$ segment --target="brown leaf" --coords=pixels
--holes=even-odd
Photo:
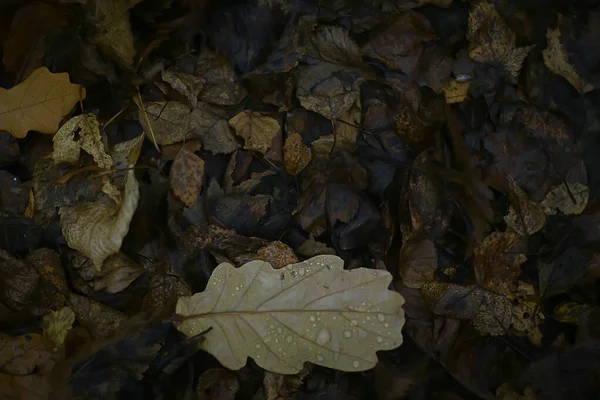
[[[359,48],[349,35],[349,29],[339,26],[320,25],[315,30],[311,39],[313,47],[308,50],[308,55],[315,58],[334,63],[352,66],[359,66],[363,64]]]
[[[457,80],[451,79],[446,83],[442,89],[444,95],[448,104],[452,104],[459,103],[465,100],[468,96],[469,89],[471,82],[469,81],[465,82],[461,82]]]
[[[41,1],[36,1],[19,8],[13,17],[8,38],[3,47],[3,62],[7,72],[18,78],[27,76],[42,65],[43,59],[50,45],[56,36],[67,25],[67,18],[62,9]]]
[[[595,89],[594,85],[584,80],[570,61],[569,56],[564,46],[561,41],[561,26],[562,16],[559,12],[556,29],[547,29],[547,48],[542,52],[545,65],[554,73],[560,75],[564,78],[578,91],[583,94]]]
[[[409,288],[421,288],[424,284],[433,280],[438,266],[438,257],[437,250],[434,243],[429,240],[422,240],[418,241],[410,241],[403,244],[400,252],[399,273],[402,278],[402,282]]]
[[[474,5],[470,11],[469,18],[469,27],[468,38],[470,42],[469,51],[469,55],[474,61],[481,62],[498,62],[503,64],[509,76],[516,81],[523,62],[529,52],[533,49],[534,45],[516,48],[516,42],[515,35],[508,27],[506,23],[498,12],[493,4],[484,1]]]
[[[387,68],[398,70],[408,75],[412,73],[418,65],[420,57],[423,51],[423,43],[431,41],[437,38],[434,31],[426,17],[419,13],[414,11],[410,11],[398,15],[394,17],[386,24],[381,28],[374,30],[371,34],[369,42],[361,49],[364,55],[382,62]]]
[[[0,248],[0,279],[3,289],[0,294],[3,303],[14,311],[23,312],[30,312],[35,315],[43,315],[47,310],[47,306],[40,310],[36,306],[40,299],[39,286],[40,277],[36,270],[29,263],[12,257],[5,251]]]
[[[13,337],[0,332],[0,371],[16,375],[24,375],[32,373],[38,367],[42,373],[48,373],[52,368],[58,356],[52,352],[52,346],[42,335],[34,333]]]
[[[237,77],[232,65],[228,59],[209,50],[204,48],[196,65],[195,74],[206,81],[202,91],[200,93],[199,98],[208,103],[220,105],[235,105],[242,101],[246,96],[247,92],[237,81]]]
[[[191,107],[196,107],[199,93],[202,91],[206,80],[193,75],[168,69],[161,71],[161,78],[167,83],[176,91],[186,97],[190,103]]]
[[[291,264],[296,263],[299,261],[291,248],[283,242],[278,241],[274,241],[256,251],[256,253],[245,254],[234,259],[235,263],[243,264],[255,260],[261,260],[270,263],[275,269],[279,269]]]
[[[76,103],[85,98],[85,90],[82,86],[70,83],[68,73],[52,73],[45,67],[40,67],[34,71],[21,83],[8,90],[0,88],[0,128],[8,131],[17,138],[24,138],[31,129],[44,133],[53,134],[58,130],[58,126],[63,117],[68,114]]]
[[[190,296],[192,292],[189,286],[181,276],[171,273],[167,274],[157,274],[152,277],[146,294],[143,301],[143,310],[151,311],[162,310],[165,316],[172,314],[174,312],[177,301],[180,296]]]
[[[180,150],[171,167],[170,178],[171,187],[175,195],[188,207],[193,206],[201,192],[204,180],[204,161],[192,152],[185,149],[185,147]]]
[[[94,41],[100,48],[107,57],[117,62],[123,67],[132,71],[135,52],[134,41],[129,19],[129,8],[132,6],[128,2],[119,0],[92,0],[88,3],[91,13],[91,23],[96,26],[97,32]]]
[[[87,258],[81,254],[82,261],[81,265],[75,264],[75,268],[79,267],[77,270],[78,275],[90,285],[94,291],[104,290],[109,293],[118,293],[125,289],[136,279],[143,273],[143,269],[132,260],[121,252],[119,252],[108,257],[102,266],[102,270],[98,271],[91,262],[86,262]]]
[[[519,234],[523,236],[531,235],[537,232],[543,228],[546,222],[546,217],[543,208],[539,203],[529,200],[525,192],[517,185],[513,179],[509,177],[509,198],[511,205],[508,215],[503,218],[509,227]]]
[[[240,388],[240,384],[237,377],[229,370],[222,368],[217,368],[205,371],[199,376],[195,391],[198,400],[215,400],[219,399],[226,400],[234,400]]]
[[[526,249],[523,242],[522,238],[514,232],[492,232],[474,251],[473,266],[477,282],[487,289],[500,294],[509,295],[515,291],[517,287],[517,281],[521,272],[520,266],[528,259],[524,253]]]
[[[63,267],[61,262],[60,255],[54,251],[46,248],[39,248],[30,253],[27,257],[27,262],[34,267],[40,277],[40,283],[42,295],[45,303],[50,307],[56,311],[66,304],[69,292],[69,288]]]
[[[308,164],[312,158],[312,154],[310,148],[303,143],[302,136],[298,133],[292,132],[286,139],[284,147],[284,165],[286,172],[292,176],[297,176]]]
[[[263,154],[267,152],[276,136],[281,133],[281,127],[278,121],[272,118],[252,111],[247,110],[238,114],[229,120],[229,123],[239,136],[243,138],[245,142],[244,149],[257,151]]]
[[[296,95],[302,106],[311,111],[318,113],[331,120],[337,118],[350,108],[354,104],[358,97],[361,80],[357,75],[346,69],[331,63],[322,62],[311,66],[303,67],[299,68],[298,86]]]
[[[75,294],[71,294],[69,300],[69,306],[75,314],[78,322],[92,333],[96,337],[107,337],[115,333],[122,321],[126,319],[125,315],[119,311],[111,308],[99,302]]]

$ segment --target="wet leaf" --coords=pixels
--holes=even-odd
[[[542,262],[538,263],[539,285],[540,295],[543,297],[549,297],[567,291],[580,281],[585,275],[589,268],[591,259],[589,252],[576,247],[570,247],[550,263]]]
[[[123,67],[132,71],[135,52],[134,41],[129,19],[129,9],[132,5],[125,1],[117,0],[91,0],[88,4],[91,14],[90,20],[92,24],[96,26],[97,32],[94,41],[108,58],[117,62]]]
[[[545,214],[543,208],[539,203],[529,200],[525,192],[516,184],[512,178],[509,178],[509,196],[511,203],[508,215],[504,216],[504,220],[510,228],[522,236],[526,236],[534,234],[544,227],[546,220]]]
[[[245,142],[244,149],[249,150],[257,151],[262,154],[266,153],[277,136],[281,134],[281,127],[278,121],[268,116],[247,110],[238,114],[229,120],[229,123],[236,133],[243,138]]]
[[[48,339],[53,344],[55,348],[63,348],[66,336],[71,329],[72,325],[75,320],[75,315],[69,307],[65,307],[57,311],[52,311],[49,315],[44,316],[42,324],[44,331],[44,337]]]
[[[580,215],[587,207],[590,194],[590,190],[586,185],[576,182],[573,183],[563,183],[552,188],[547,194],[541,204],[546,215],[552,215],[556,214],[558,210],[566,215]]]
[[[280,269],[291,264],[298,263],[299,261],[291,248],[281,241],[275,241],[257,250],[255,254],[248,255],[249,258],[242,256],[235,260],[240,262],[240,263],[252,261],[254,259],[264,261],[270,264],[275,269]],[[241,259],[246,259],[245,261],[241,261]]]
[[[105,151],[96,115],[92,113],[88,113],[73,117],[63,124],[53,137],[54,149],[52,156],[55,163],[73,163],[79,161],[81,148],[92,156],[100,168],[107,169],[112,166],[113,160]]]
[[[253,261],[237,269],[229,264],[221,264],[213,273],[205,292],[180,299],[177,305],[177,314],[184,319],[176,327],[190,337],[213,327],[206,335],[202,347],[213,354],[229,369],[239,369],[245,365],[248,356],[252,357],[258,365],[273,372],[288,374],[299,372],[306,361],[346,371],[358,371],[371,368],[378,362],[374,351],[397,348],[402,342],[401,328],[404,323],[403,298],[397,293],[386,290],[392,278],[386,271],[362,269],[343,271],[343,261],[336,256],[318,256],[298,264],[289,265],[282,270],[274,270],[267,262]]]
[[[469,55],[472,60],[479,62],[497,62],[503,65],[508,75],[512,80],[516,80],[518,76],[523,62],[535,45],[516,48],[516,41],[515,34],[510,30],[502,17],[498,12],[494,4],[484,1],[474,5],[470,11],[469,16],[469,25],[468,38],[470,42],[469,49]]]
[[[53,134],[58,130],[58,126],[63,117],[68,114],[76,103],[85,98],[85,90],[82,86],[70,83],[68,73],[51,73],[46,67],[40,67],[34,71],[21,83],[8,90],[0,87],[0,129],[9,131],[12,135],[18,138],[24,138],[31,129],[43,133]]]
[[[569,60],[569,56],[561,40],[561,25],[562,15],[558,13],[557,28],[547,30],[547,48],[542,51],[544,63],[551,71],[563,77],[578,91],[583,94],[595,89],[594,85],[583,79]]]
[[[201,192],[204,180],[204,161],[192,152],[185,149],[184,146],[177,155],[171,167],[170,178],[171,187],[176,196],[188,207],[192,207],[196,203],[197,199]]]
[[[298,87],[296,95],[302,106],[309,110],[320,114],[329,119],[333,119],[337,118],[346,111],[354,104],[358,97],[358,91],[361,81],[357,74],[351,72],[334,64],[322,62],[311,66],[303,67],[299,68]]]
[[[292,176],[296,176],[308,165],[312,158],[312,154],[310,148],[303,143],[301,134],[293,132],[286,138],[284,148],[284,165],[286,172]]]
[[[129,229],[129,225],[139,203],[139,185],[135,177],[133,170],[129,170],[126,176],[122,196],[121,204],[115,204],[107,199],[102,199],[95,202],[79,204],[73,207],[64,207],[60,209],[61,223],[61,230],[70,247],[79,251],[91,259],[95,267],[100,270],[107,257],[118,252],[123,240]]]

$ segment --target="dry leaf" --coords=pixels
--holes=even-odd
[[[122,66],[129,70],[133,69],[133,63],[135,52],[134,42],[129,19],[129,9],[131,6],[128,2],[120,0],[92,0],[88,3],[92,13],[92,22],[97,28],[97,33],[94,40],[107,57],[117,62]]]
[[[90,258],[97,269],[101,269],[104,261],[107,257],[118,252],[123,240],[129,229],[129,225],[139,201],[139,186],[133,170],[129,170],[126,175],[121,204],[117,205],[106,199],[102,199],[95,202],[79,204],[73,207],[62,207],[59,212],[61,219],[61,230],[69,246]]]
[[[535,45],[516,48],[516,41],[514,33],[509,29],[506,23],[498,12],[493,4],[484,1],[474,5],[470,11],[469,16],[469,23],[468,40],[470,41],[469,50],[469,55],[472,60],[479,62],[497,62],[502,64],[510,77],[514,80],[516,80],[524,60]]]
[[[448,104],[453,104],[461,102],[467,98],[471,82],[470,81],[462,82],[452,79],[447,82],[442,89],[444,95]]]
[[[322,62],[311,66],[303,67],[298,69],[299,75],[296,95],[302,106],[308,110],[318,113],[331,120],[339,117],[353,105],[358,97],[359,91],[359,87],[362,81],[358,76],[345,68],[337,65],[325,62]]]
[[[229,123],[236,133],[243,138],[245,142],[244,149],[249,150],[257,151],[264,154],[268,151],[276,136],[281,133],[281,127],[278,121],[270,117],[247,110],[238,114],[229,120]]]
[[[438,267],[438,254],[434,243],[430,240],[420,240],[416,241],[409,241],[403,244],[400,253],[400,262],[399,273],[402,278],[402,282],[408,287],[413,288],[421,288],[424,284],[433,280],[436,271]]]
[[[109,293],[117,293],[125,289],[136,279],[143,273],[143,269],[132,260],[121,252],[119,252],[108,257],[105,261],[101,271],[98,271],[92,263],[85,262],[87,259],[82,256],[81,263],[76,264],[81,266],[77,270],[78,275],[92,287],[94,291],[104,290]]]
[[[0,332],[0,371],[16,375],[32,374],[36,369],[42,370],[40,372],[45,373],[49,372],[55,363],[56,356],[52,351],[50,344],[46,341],[42,335],[34,333],[13,337]]]
[[[66,337],[69,331],[70,331],[75,320],[75,313],[68,307],[64,307],[58,311],[53,311],[45,316],[44,316],[42,324],[44,337],[54,344],[55,348],[62,348]]]
[[[292,132],[286,139],[284,147],[284,165],[286,172],[292,176],[297,176],[308,164],[312,158],[312,154],[310,148],[303,143],[302,136],[298,133]]]
[[[583,94],[595,89],[594,85],[583,80],[575,68],[571,63],[568,55],[560,39],[561,34],[560,29],[562,16],[559,12],[556,29],[547,29],[547,48],[542,51],[544,63],[551,71],[563,77],[578,91]]]
[[[108,169],[112,166],[113,160],[105,151],[96,115],[92,113],[89,113],[76,116],[67,121],[63,125],[53,137],[54,149],[52,156],[55,163],[73,163],[78,161],[80,156],[80,150],[82,149],[92,156],[100,168]]]
[[[171,70],[162,70],[161,75],[162,79],[171,86],[174,90],[183,95],[186,96],[192,107],[196,107],[199,93],[202,91],[206,80],[193,75]]]
[[[85,98],[85,88],[69,82],[69,75],[65,73],[51,73],[46,67],[39,67],[21,83],[8,90],[0,88],[0,130],[7,130],[14,136],[18,138],[24,138],[29,130],[34,130],[43,133],[53,134],[58,130],[58,126],[63,117],[68,114],[76,103]]]
[[[549,191],[543,200],[541,204],[546,215],[555,215],[557,209],[566,215],[579,215],[586,209],[590,195],[590,190],[586,185],[576,182],[572,183],[569,183],[567,189],[566,183],[562,183]]]
[[[545,214],[542,207],[539,203],[529,200],[526,193],[517,184],[511,177],[508,177],[509,185],[509,197],[511,205],[509,209],[509,213],[503,218],[507,225],[520,235],[525,236],[534,234],[543,228],[546,222]]]
[[[174,193],[187,207],[191,207],[195,204],[203,186],[204,176],[204,161],[192,152],[182,148],[173,162],[170,173],[170,179],[171,187]]]
[[[372,368],[377,362],[376,351],[394,349],[402,344],[402,327],[405,321],[402,307],[404,300],[399,293],[388,290],[392,277],[387,271],[359,268],[348,271],[343,269],[343,262],[338,256],[321,255],[276,271],[270,264],[260,261],[253,261],[238,268],[226,263],[220,264],[213,272],[205,292],[179,299],[176,310],[181,319],[176,328],[191,337],[211,328],[201,346],[216,357],[227,368],[237,370],[244,366],[250,355],[261,368],[277,373],[292,374],[301,370],[305,361],[344,371],[360,371]]]
[[[74,294],[71,294],[69,300],[69,306],[75,314],[78,322],[96,337],[107,337],[115,333],[120,324],[127,318],[124,314],[103,304],[85,297]]]

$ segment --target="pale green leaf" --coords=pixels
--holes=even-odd
[[[337,256],[322,255],[276,270],[267,262],[253,261],[236,268],[227,263],[220,264],[214,271],[204,292],[179,299],[176,310],[180,320],[176,325],[179,330],[190,337],[210,329],[200,346],[216,357],[226,367],[234,370],[242,368],[250,356],[262,368],[276,373],[293,374],[301,370],[305,361],[344,371],[360,371],[372,368],[377,364],[376,351],[394,349],[402,344],[402,329],[405,319],[402,307],[404,300],[400,294],[387,289],[393,277],[386,271],[360,268],[349,271],[343,269],[343,261]]]

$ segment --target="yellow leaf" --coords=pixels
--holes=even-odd
[[[297,176],[308,164],[311,160],[312,156],[311,150],[302,141],[302,136],[298,133],[292,132],[286,139],[284,147],[284,165],[286,172],[292,176]]]
[[[565,183],[563,183],[551,189],[547,194],[541,204],[545,213],[548,215],[552,215],[556,214],[556,208],[566,215],[576,215],[580,214],[586,209],[590,194],[590,190],[586,185],[576,182],[568,184],[568,189]]]
[[[80,155],[80,150],[82,149],[92,156],[100,168],[109,169],[112,165],[113,161],[110,155],[106,154],[100,131],[98,122],[95,114],[91,113],[87,113],[72,118],[65,123],[58,131],[53,138],[54,143],[52,157],[55,163],[67,163],[78,162]],[[75,138],[77,132],[77,140]]]
[[[85,90],[82,86],[70,83],[68,73],[51,73],[46,67],[39,67],[21,83],[8,90],[0,88],[0,130],[7,130],[14,136],[18,138],[24,138],[29,130],[34,130],[44,133],[53,134],[58,130],[58,126],[63,117],[68,114],[76,103],[85,98]]]
[[[75,313],[68,307],[64,307],[58,311],[53,311],[49,314],[45,315],[43,319],[43,333],[46,338],[53,343],[56,348],[62,348],[66,337],[69,331],[70,331],[75,320]]]
[[[323,255],[276,270],[267,262],[253,261],[236,268],[227,263],[220,264],[213,272],[205,291],[189,297],[181,297],[175,307],[180,320],[176,325],[178,330],[189,336],[194,336],[210,328],[201,346],[216,357],[227,368],[237,370],[245,365],[248,357],[252,357],[259,366],[270,371],[283,374],[294,374],[301,370],[305,361],[344,371],[362,371],[374,367],[377,362],[376,351],[396,349],[402,342],[402,328],[405,321],[403,308],[404,300],[400,294],[387,289],[393,277],[388,271],[360,268],[349,271],[343,269],[343,260],[336,256]]]
[[[542,53],[545,65],[553,72],[563,77],[577,90],[583,94],[595,89],[593,84],[583,81],[574,67],[570,62],[569,58],[560,40],[561,33],[559,28],[561,23],[562,14],[558,14],[557,28],[547,30],[547,48]]]
[[[79,204],[73,207],[62,207],[59,212],[61,220],[61,229],[68,245],[91,259],[95,267],[100,270],[106,258],[118,252],[123,240],[129,229],[129,225],[137,207],[139,199],[139,185],[135,177],[133,170],[129,170],[126,175],[121,204],[117,205],[105,198],[94,202]]]
[[[470,81],[465,82],[461,82],[456,80],[449,80],[442,89],[444,95],[448,104],[452,104],[459,103],[466,99],[468,95],[470,85]]]

